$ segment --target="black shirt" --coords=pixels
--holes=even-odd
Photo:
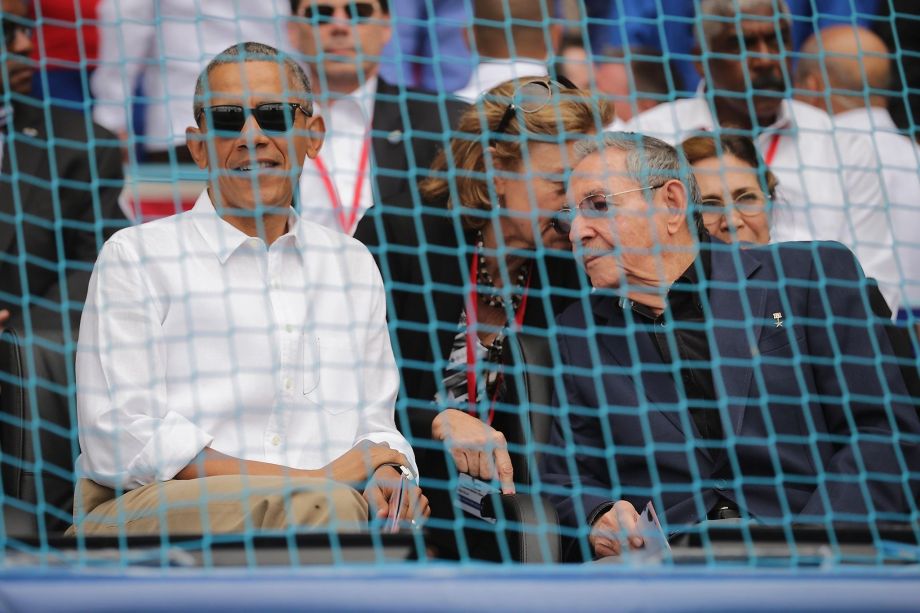
[[[702,267],[703,279],[711,277],[711,255],[707,239],[702,245],[697,257],[669,289],[664,312],[659,316],[643,305],[632,303],[632,310],[649,324],[648,332],[664,363],[674,363],[670,343],[675,344],[681,364],[680,373],[684,392],[692,419],[699,433],[703,438],[720,440],[724,437],[717,405],[712,373],[711,354],[705,326],[706,321],[704,307],[708,302],[707,288],[700,281],[698,267]]]

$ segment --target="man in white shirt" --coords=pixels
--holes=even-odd
[[[417,474],[411,447],[394,426],[394,406],[399,380],[386,326],[384,289],[372,257],[359,242],[299,217],[291,207],[304,156],[315,156],[322,145],[323,119],[312,116],[309,80],[297,64],[266,45],[248,43],[227,49],[208,65],[195,90],[196,127],[188,128],[188,145],[194,161],[210,175],[208,187],[190,212],[120,231],[106,243],[95,267],[82,323],[76,364],[81,482],[75,504],[75,528],[88,534],[239,531],[246,528],[279,529],[292,525],[325,525],[342,531],[366,524],[369,504],[379,517],[393,512],[408,518],[409,505],[394,509],[403,474]],[[427,513],[427,500],[412,486],[412,497],[419,513]]]
[[[784,49],[789,49],[791,22],[785,0],[701,0],[698,20],[705,63],[700,66],[705,78],[696,97],[663,104],[634,118],[626,127],[675,144],[697,133],[725,129],[740,131],[754,137],[766,163],[779,180],[779,196],[774,204],[771,235],[776,242],[795,240],[837,240],[855,252],[869,277],[875,277],[892,310],[896,310],[899,297],[897,286],[898,276],[892,251],[893,244],[870,144],[862,135],[835,136],[833,122],[826,113],[788,97],[789,88],[785,76],[789,71]]]
[[[190,96],[199,73],[209,60],[226,47],[246,40],[259,41],[286,49],[284,19],[289,13],[288,0],[262,0],[255,2],[231,2],[219,0],[101,0],[98,7],[99,33],[99,59],[91,80],[94,102],[94,120],[117,134],[133,148],[135,128],[131,119],[137,85],[142,83],[145,108],[143,146],[148,161],[167,162],[171,159],[190,162],[185,144],[185,128],[192,123]]]
[[[553,15],[546,14],[552,3],[527,0],[473,0],[472,57],[477,63],[467,85],[454,93],[457,97],[470,103],[475,102],[481,94],[508,80],[532,77],[544,77],[548,75],[548,63],[549,50],[545,25]]]
[[[866,137],[872,147],[875,170],[881,175],[895,246],[900,284],[902,309],[915,311],[915,316],[920,315],[920,242],[916,232],[920,225],[920,204],[917,199],[920,194],[920,149],[913,140],[899,132],[887,108],[886,90],[890,89],[891,67],[888,49],[883,40],[869,30],[843,25],[824,29],[807,40],[801,49],[802,55],[796,66],[795,79],[796,99],[832,113],[837,135],[845,136],[854,134]]]
[[[379,213],[380,207],[417,205],[412,184],[423,178],[437,153],[451,138],[450,128],[465,106],[453,100],[440,101],[438,95],[391,85],[379,76],[380,56],[392,33],[387,0],[291,0],[290,33],[306,63],[317,93],[319,111],[327,125],[326,141],[321,155],[307,160],[300,181],[302,213],[307,219],[353,236],[373,249],[379,244],[374,217],[367,212]]]

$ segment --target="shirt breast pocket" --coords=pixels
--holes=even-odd
[[[323,336],[304,339],[304,367],[303,394],[329,414],[340,414],[357,408],[363,395],[361,388],[360,366],[352,349],[353,340],[348,337]]]

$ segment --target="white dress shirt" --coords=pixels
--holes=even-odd
[[[900,278],[902,308],[920,309],[920,239],[917,232],[920,224],[920,149],[915,142],[900,132],[886,108],[861,108],[837,114],[833,118],[838,134],[855,133],[868,136],[873,145],[873,152],[877,157],[877,163],[884,179],[884,196],[888,205],[888,211],[894,240]]]
[[[233,44],[248,41],[261,42],[283,50],[290,49],[287,27],[290,11],[289,0],[261,0],[257,2],[230,2],[223,0],[101,0],[98,7],[99,33],[99,62],[91,80],[94,102],[94,120],[115,133],[128,131],[138,77],[142,78],[146,107],[145,150],[162,151],[185,143],[185,129],[194,124],[192,108],[195,83],[200,72],[214,56]]]
[[[337,198],[346,227],[354,204],[362,150],[370,134],[377,88],[377,76],[368,79],[356,90],[347,96],[320,94],[319,99],[323,104],[314,104],[314,112],[324,117],[326,131],[325,138],[319,156],[335,188]],[[300,181],[300,199],[302,216],[311,221],[337,231],[353,235],[357,224],[374,202],[371,180],[371,167],[373,152],[368,148],[368,156],[361,186],[356,215],[350,227],[343,228],[340,216],[336,211],[336,203],[323,180],[320,167],[314,159],[306,158]]]
[[[857,255],[868,276],[875,278],[891,308],[896,311],[899,303],[898,274],[893,251],[893,241],[871,145],[863,134],[835,134],[833,121],[827,113],[799,101],[783,100],[776,123],[762,129],[755,142],[764,158],[774,138],[779,138],[770,168],[780,182],[772,216],[771,238],[774,242],[820,240],[840,241]],[[627,129],[677,144],[691,136],[717,128],[707,95],[702,89],[695,97],[662,104],[639,115],[628,122]]]
[[[491,60],[483,61],[476,66],[467,85],[454,93],[455,96],[467,102],[472,104],[484,93],[498,85],[512,79],[532,77],[544,77],[548,75],[547,63],[536,60],[520,59],[509,60]]]
[[[227,455],[302,469],[321,468],[362,440],[387,443],[415,462],[410,446],[394,425],[394,408],[399,382],[385,317],[385,296],[378,269],[366,248],[352,238],[290,215],[289,231],[267,248],[260,238],[249,237],[220,218],[205,191],[191,211],[117,232],[104,246],[94,269],[80,329],[76,368],[80,454],[78,471],[101,484],[129,489],[172,478],[207,446]]]

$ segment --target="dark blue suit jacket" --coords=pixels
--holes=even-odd
[[[760,520],[783,518],[798,522],[905,520],[917,507],[919,428],[917,412],[903,403],[907,393],[890,353],[887,337],[872,313],[866,293],[866,280],[852,253],[838,243],[792,243],[744,250],[712,240],[712,271],[705,310],[708,323],[713,377],[726,440],[702,440],[681,398],[679,380],[670,364],[664,364],[644,324],[612,296],[594,296],[567,309],[558,319],[560,355],[564,368],[549,449],[542,457],[542,479],[565,524],[583,528],[613,500],[626,499],[640,509],[651,499],[671,529],[703,520],[720,495],[736,502],[743,513]]]

